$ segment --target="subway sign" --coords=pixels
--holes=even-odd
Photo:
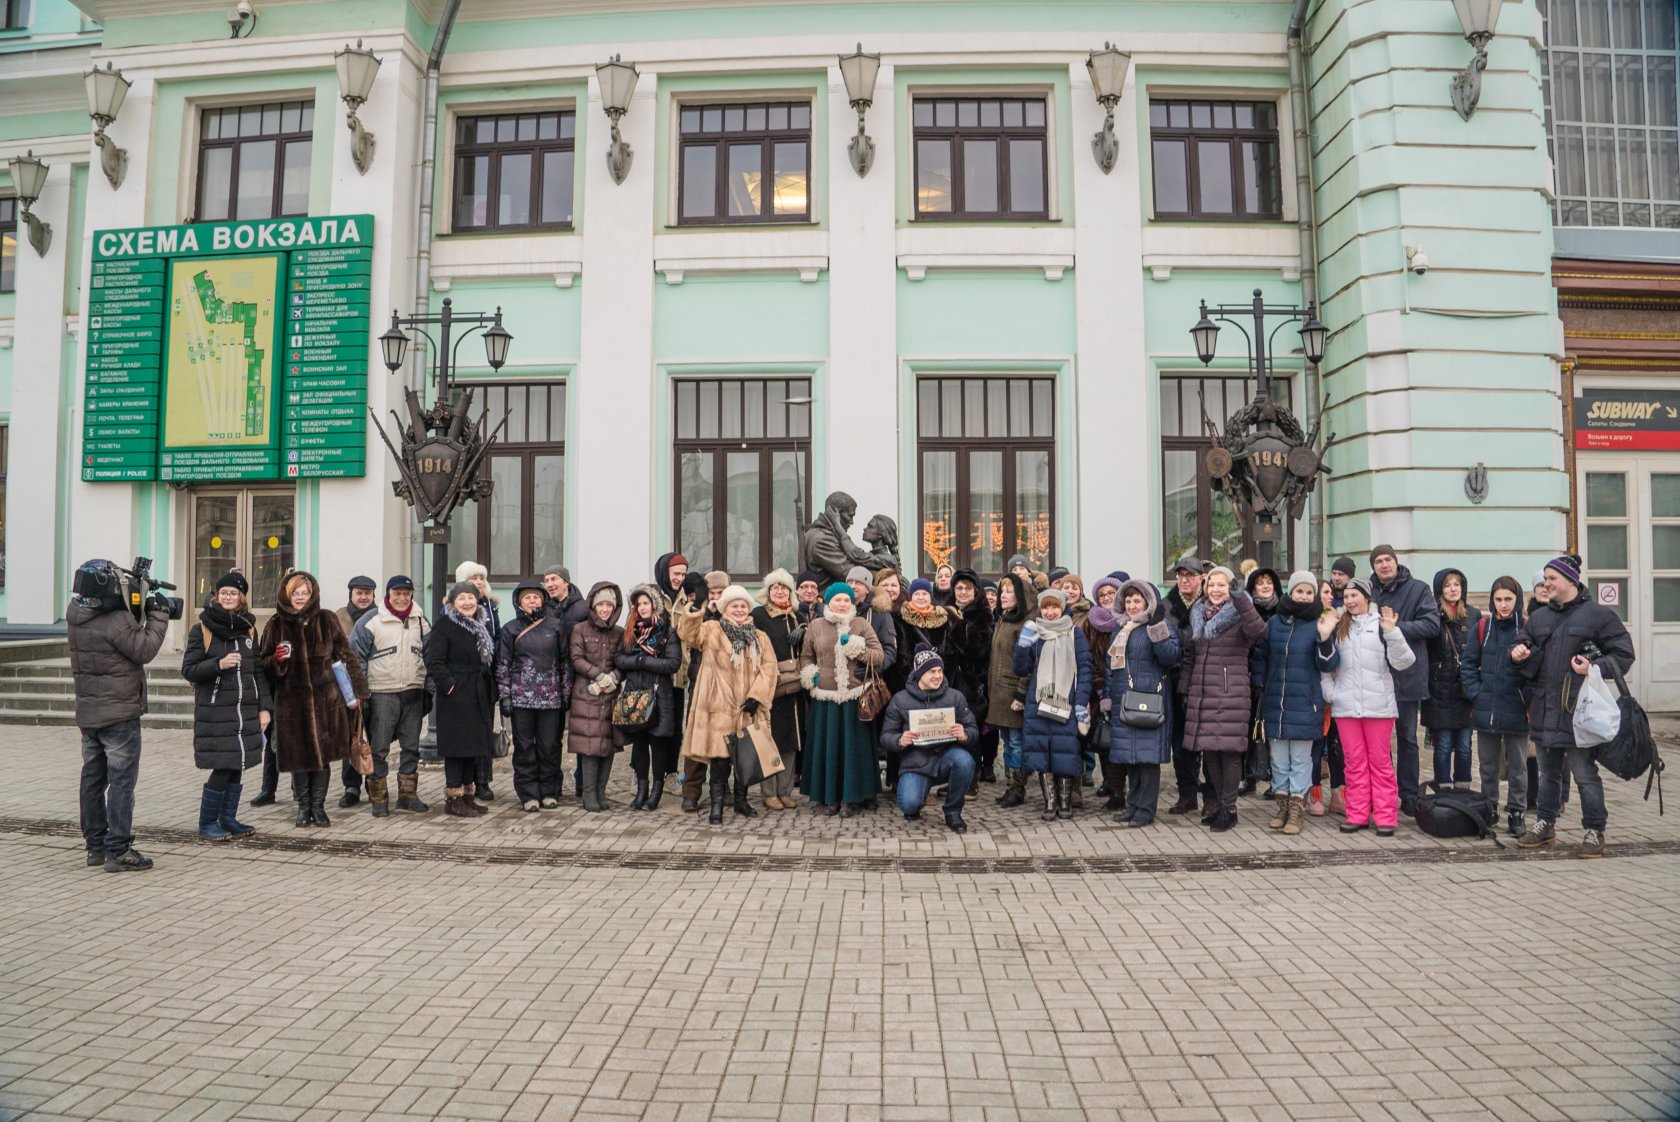
[[[1612,388],[1581,389],[1574,401],[1575,446],[1579,450],[1680,450],[1680,390]]]

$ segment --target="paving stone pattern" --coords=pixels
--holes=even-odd
[[[844,822],[802,810],[712,830],[675,815],[519,814],[502,779],[495,814],[473,821],[335,811],[331,830],[292,832],[284,805],[250,815],[262,831],[299,836],[285,848],[189,841],[198,783],[183,736],[148,732],[137,832],[158,868],[118,877],[85,867],[72,823],[78,754],[72,730],[0,728],[0,1059],[0,1119],[424,1119],[1155,1120],[1596,1120],[1680,1118],[1680,819],[1659,819],[1626,783],[1611,787],[1611,859],[1588,863],[1518,854],[1463,864],[1455,847],[1402,830],[1403,858],[1365,865],[1345,855],[1380,843],[1315,820],[1298,840],[1264,831],[1265,802],[1245,799],[1243,826],[1217,838],[1191,825],[1116,832],[1094,811],[1060,824],[978,803],[963,839],[884,813]],[[1145,845],[1179,856],[1262,853],[1287,845],[1341,856],[1299,869],[1241,868],[1238,856],[1176,872],[1051,872],[1036,860],[982,875],[920,872],[917,855],[976,856],[1100,858]],[[800,869],[698,870],[446,859],[452,846],[562,854],[795,852],[810,859]],[[401,840],[411,834],[436,846],[420,858],[331,852],[329,839]],[[894,858],[854,869],[847,854]]]

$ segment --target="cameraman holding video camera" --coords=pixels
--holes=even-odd
[[[89,867],[102,865],[107,873],[150,869],[154,863],[133,848],[133,805],[141,745],[141,718],[148,710],[145,666],[156,657],[164,641],[169,620],[182,618],[182,600],[159,595],[156,589],[173,587],[149,579],[150,559],[138,558],[131,570],[104,560],[89,560],[76,571],[66,615],[76,703],[76,722],[81,731],[83,763],[80,794],[80,811]]]

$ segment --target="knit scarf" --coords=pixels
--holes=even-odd
[[[1064,615],[1055,620],[1037,619],[1035,626],[1042,643],[1038,668],[1037,700],[1041,703],[1049,701],[1062,708],[1071,710],[1071,699],[1077,684],[1077,667],[1073,620],[1070,616]]]
[[[218,604],[213,603],[201,612],[200,619],[215,637],[227,641],[235,640],[255,632],[255,618],[249,614],[242,612],[234,613]]]
[[[632,624],[633,643],[648,655],[658,655],[663,624],[655,618],[643,619],[638,616]]]
[[[1137,628],[1146,626],[1153,611],[1153,607],[1147,606],[1143,611],[1135,615],[1127,615],[1126,621],[1110,644],[1109,651],[1109,666],[1113,669],[1124,669],[1126,665],[1126,654],[1130,634]]]
[[[756,635],[757,631],[756,625],[750,621],[741,625],[736,625],[726,618],[718,620],[724,634],[728,638],[733,653],[739,662],[739,657],[749,646],[754,650],[756,659],[757,645]]]
[[[459,612],[452,602],[445,605],[445,616],[450,619],[473,635],[481,661],[487,667],[491,665],[493,660],[493,646],[485,623],[474,617],[466,617]]]
[[[1193,609],[1191,615],[1192,637],[1195,642],[1204,642],[1212,640],[1237,623],[1238,615],[1235,601],[1229,598],[1216,608],[1207,598],[1202,598],[1197,601],[1200,610]]]
[[[1100,633],[1111,634],[1117,630],[1120,625],[1120,619],[1114,611],[1099,604],[1093,604],[1087,616],[1087,621],[1092,628]]]
[[[413,610],[414,605],[412,599],[407,608],[399,610],[393,606],[388,596],[384,601],[384,606],[396,617],[406,622]]]

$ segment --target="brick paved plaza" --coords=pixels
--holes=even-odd
[[[1313,818],[1297,840],[1263,830],[1271,804],[1245,798],[1239,829],[1217,837],[1179,819],[1127,832],[1093,809],[1056,825],[991,805],[992,787],[971,803],[966,837],[883,812],[850,822],[797,811],[709,830],[666,803],[659,814],[518,813],[502,772],[491,816],[474,821],[335,810],[330,831],[293,831],[287,804],[249,812],[257,837],[216,847],[193,838],[198,785],[185,733],[148,731],[137,812],[139,846],[158,863],[149,874],[114,876],[84,867],[75,821],[75,730],[3,727],[0,742],[0,1118],[195,1119],[1155,1119],[1675,1119],[1680,1104],[1680,817],[1661,819],[1633,786],[1610,780],[1610,858],[1579,863],[1564,844],[1536,853],[1427,839],[1409,825],[1387,842]],[[441,774],[425,772],[422,795],[441,803]]]

